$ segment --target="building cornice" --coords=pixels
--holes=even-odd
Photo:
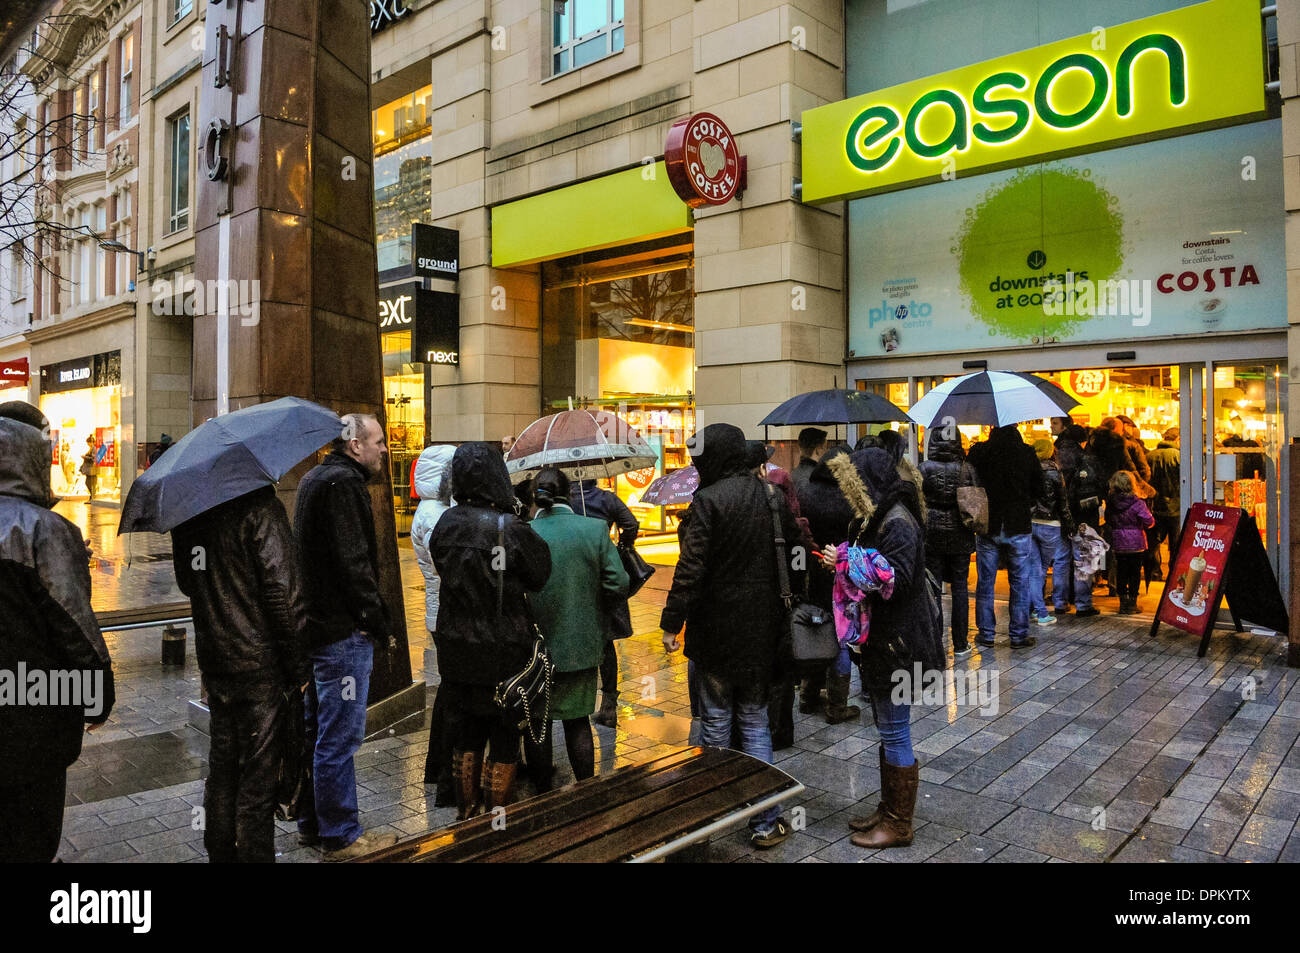
[[[136,303],[134,297],[111,304],[104,308],[66,320],[61,320],[25,332],[24,336],[30,344],[40,344],[66,337],[134,317],[136,313]]]

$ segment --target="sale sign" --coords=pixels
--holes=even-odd
[[[1213,620],[1222,592],[1225,573],[1242,512],[1239,508],[1198,502],[1191,507],[1157,615],[1159,621],[1195,635],[1204,635]]]

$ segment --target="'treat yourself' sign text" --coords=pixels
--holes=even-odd
[[[1255,0],[1211,0],[1086,34],[812,109],[802,114],[803,202],[818,203],[881,192],[1206,128],[1263,115],[1265,108],[1260,6]]]

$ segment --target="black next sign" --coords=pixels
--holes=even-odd
[[[381,333],[386,334],[407,331],[412,333],[411,362],[447,365],[459,365],[459,296],[455,293],[428,291],[417,281],[379,290],[379,321]]]
[[[416,277],[457,281],[459,268],[459,234],[457,230],[420,223],[412,223],[412,263]]]

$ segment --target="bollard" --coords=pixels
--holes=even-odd
[[[168,625],[163,630],[161,649],[161,664],[166,665],[184,665],[186,654],[186,629]]]

